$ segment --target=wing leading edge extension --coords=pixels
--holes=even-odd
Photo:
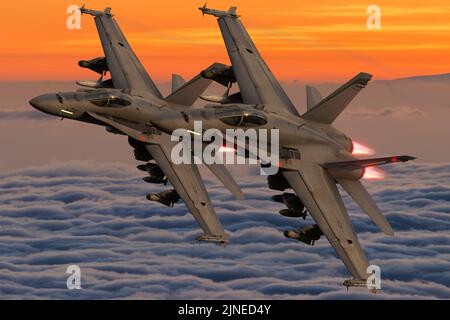
[[[259,52],[236,13],[236,8],[232,7],[227,12],[203,7],[199,9],[204,13],[218,17],[218,22],[227,50],[229,56],[232,63],[232,67],[238,83],[244,103],[249,104],[264,104],[266,110],[277,113],[281,113],[299,116],[299,113],[276,79],[263,59]]]
[[[122,31],[110,12],[110,7],[102,11],[91,10],[83,8],[79,8],[82,13],[91,15],[95,17],[94,19],[105,55],[109,71],[110,71],[114,88],[121,89],[130,89],[143,92],[148,92],[162,99],[162,96],[158,89],[133,51]]]

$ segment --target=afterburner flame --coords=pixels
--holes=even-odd
[[[365,146],[360,143],[353,141],[353,149],[352,154],[357,155],[372,155],[374,154],[374,150],[372,148]]]
[[[233,148],[228,147],[224,146],[222,146],[219,148],[219,152],[224,152],[222,153],[231,152],[235,152],[237,151]]]
[[[364,179],[373,180],[379,180],[384,179],[385,175],[384,171],[381,170],[374,167],[366,167],[365,170],[363,177]]]

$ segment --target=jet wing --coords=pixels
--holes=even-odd
[[[104,52],[109,71],[110,71],[113,84],[115,89],[130,89],[145,92],[149,92],[159,98],[162,98],[161,94],[141,63],[138,59],[116,21],[108,8],[103,11],[90,10],[83,7],[79,10],[85,14],[89,14],[95,17],[95,22]]]
[[[299,161],[295,165],[297,170],[282,171],[284,176],[308,210],[310,214],[335,250],[340,259],[341,259],[355,279],[362,280],[367,278],[366,270],[369,264],[368,260],[359,242],[345,207],[334,180],[325,169],[315,163]]]
[[[264,104],[267,111],[292,115],[299,116],[299,114],[295,107],[276,79],[263,59],[239,18],[235,13],[235,8],[231,8],[228,12],[220,11],[203,7],[199,9],[205,14],[209,14],[218,17],[218,22],[232,65],[233,70],[241,92],[244,104]]]
[[[191,213],[205,233],[208,238],[213,239],[226,241],[227,236],[213,208],[196,164],[182,164],[176,165],[172,162],[170,157],[172,146],[165,144],[155,144],[147,145],[146,148],[165,174],[170,182],[186,205]]]
[[[181,164],[175,165],[171,160],[171,150],[176,142],[172,142],[169,135],[159,132],[145,132],[144,128],[134,128],[126,124],[121,123],[119,119],[114,119],[110,117],[90,112],[89,114],[96,119],[113,127],[137,140],[147,143],[146,148],[162,170],[202,229],[206,233],[197,240],[201,240],[219,242],[227,242],[227,236],[210,201],[208,194],[197,167],[195,164]]]

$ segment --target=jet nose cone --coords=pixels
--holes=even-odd
[[[58,102],[56,96],[53,94],[47,94],[39,96],[38,96],[34,98],[29,101],[30,105],[39,110],[43,112],[48,113],[53,115],[58,112],[57,108]]]
[[[40,109],[41,104],[41,100],[40,97],[36,97],[34,98],[29,101],[30,105],[32,105],[34,108],[39,109]]]

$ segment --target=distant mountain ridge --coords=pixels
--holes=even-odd
[[[394,81],[397,80],[409,80],[428,81],[450,81],[450,73],[443,73],[445,74],[426,75],[422,75],[409,77],[394,79]]]

